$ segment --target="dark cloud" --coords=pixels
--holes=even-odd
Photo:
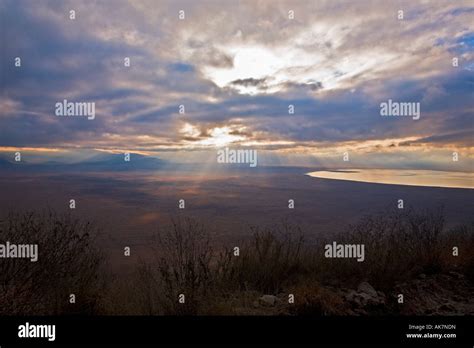
[[[435,135],[423,138],[413,141],[407,141],[400,144],[402,146],[409,146],[413,144],[459,144],[463,146],[471,147],[474,146],[474,126],[470,129],[461,131],[447,134],[443,134]]]
[[[193,56],[193,60],[198,61],[202,64],[212,67],[217,68],[233,68],[233,57],[218,49],[212,46],[208,46],[208,42],[202,42],[194,39],[190,39],[187,44],[191,48],[195,50]]]
[[[264,89],[266,87],[265,83],[267,78],[256,79],[252,78],[248,78],[244,79],[238,79],[231,82],[232,85],[238,85],[248,87],[250,86],[262,88]]]
[[[318,81],[313,82],[313,81],[308,82],[310,83],[303,83],[287,82],[282,85],[286,88],[284,89],[291,89],[293,88],[298,89],[302,88],[304,89],[308,89],[312,91],[318,91],[324,88],[322,82]]]

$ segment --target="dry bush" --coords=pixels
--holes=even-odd
[[[233,249],[215,251],[211,244],[211,233],[203,225],[192,219],[178,219],[157,234],[155,247],[156,262],[139,264],[131,281],[126,279],[104,295],[106,276],[101,272],[104,260],[94,243],[97,232],[90,223],[80,221],[68,215],[58,215],[52,212],[42,213],[10,214],[0,222],[0,241],[18,244],[39,244],[39,262],[32,262],[28,259],[0,259],[0,315],[17,314],[53,315],[67,313],[104,313],[103,304],[109,302],[105,314],[172,314],[185,315],[208,314],[268,314],[273,309],[256,307],[254,303],[261,294],[295,294],[296,302],[291,308],[291,314],[335,315],[344,311],[340,298],[329,290],[344,286],[352,287],[365,280],[377,289],[390,291],[397,282],[408,280],[420,273],[430,274],[450,270],[456,270],[474,279],[474,228],[474,224],[457,227],[445,232],[443,210],[419,211],[404,209],[365,217],[347,231],[330,240],[321,240],[312,245],[304,244],[300,228],[287,223],[271,228],[252,228],[253,236],[239,245],[241,254],[235,257]],[[358,262],[353,259],[330,259],[324,257],[324,244],[333,242],[365,245],[365,262]],[[77,303],[73,305],[68,302],[70,292],[76,295]],[[452,257],[452,246],[459,246],[459,257]],[[185,294],[185,304],[178,303],[178,294]]]
[[[470,281],[474,283],[474,222],[472,222],[468,225],[459,225],[447,231],[440,236],[441,240],[442,250],[440,250],[443,267],[455,270],[465,274]],[[457,247],[459,251],[459,256],[453,257],[453,247]]]
[[[343,299],[331,290],[323,287],[316,281],[304,281],[291,289],[291,290],[295,297],[295,303],[290,308],[290,313],[294,315],[315,315],[319,316],[336,315],[342,315],[346,313],[347,309],[345,308],[346,304],[344,303]]]
[[[141,265],[138,272],[139,280],[135,296],[140,302],[139,308],[148,314],[197,314],[220,313],[230,310],[229,314],[260,313],[260,308],[251,307],[260,294],[280,294],[295,293],[297,300],[293,310],[295,314],[313,314],[330,315],[344,312],[338,296],[329,292],[341,286],[353,288],[363,281],[367,281],[378,290],[391,291],[396,283],[411,279],[420,273],[431,274],[454,268],[466,273],[472,269],[474,263],[472,253],[465,252],[474,246],[474,228],[464,226],[444,233],[444,219],[442,210],[420,211],[405,208],[365,217],[345,232],[330,240],[322,240],[311,245],[304,244],[300,228],[287,223],[270,229],[252,228],[253,235],[250,239],[240,244],[240,256],[234,256],[233,249],[214,251],[211,247],[210,234],[202,225],[190,219],[180,220],[159,235],[157,247],[157,263]],[[358,262],[354,259],[324,258],[324,245],[333,242],[365,245],[365,262]],[[448,259],[447,252],[451,250],[451,245],[459,245],[462,257]],[[186,304],[178,304],[178,296],[181,292],[186,295]]]
[[[382,289],[388,289],[398,280],[411,278],[414,274],[423,273],[429,274],[441,271],[442,265],[441,251],[442,245],[441,234],[444,227],[444,217],[441,209],[418,212],[412,209],[398,210],[398,209],[375,215],[363,217],[357,224],[350,226],[348,231],[332,239],[339,243],[356,244],[363,244],[365,248],[365,262],[358,262],[353,259],[329,259],[321,260],[320,272],[322,277],[332,278],[349,283],[367,280],[373,285]]]
[[[59,215],[50,211],[46,213],[9,213],[0,223],[0,240],[3,244],[7,241],[14,244],[38,244],[38,262],[32,262],[28,259],[14,258],[0,259],[0,315],[53,315],[65,313],[85,313],[92,314],[98,311],[104,288],[103,278],[100,274],[103,258],[101,254],[94,245],[94,239],[97,232],[90,223],[77,220],[68,215]],[[69,296],[73,292],[76,297],[76,304],[69,304]]]
[[[216,301],[224,301],[229,295],[249,290],[267,293],[276,293],[294,277],[300,273],[301,264],[300,255],[303,241],[299,231],[286,223],[276,236],[268,230],[262,231],[256,228],[252,229],[254,233],[252,239],[240,247],[240,256],[234,256],[231,249],[214,252],[210,244],[210,233],[200,223],[188,218],[175,220],[169,228],[160,231],[156,240],[156,264],[142,263],[137,269],[138,283],[135,295],[140,307],[148,314],[178,314],[185,315],[201,313],[220,307]],[[185,294],[185,304],[177,302],[179,294]]]
[[[267,230],[261,230],[258,228],[252,228],[253,235],[251,240],[243,245],[240,249],[240,256],[236,257],[232,256],[232,260],[223,274],[228,275],[227,282],[238,290],[256,290],[268,294],[277,294],[288,283],[303,271],[302,256],[303,239],[300,228],[284,223],[282,229]]]
[[[157,237],[157,248],[159,255],[159,260],[157,265],[158,275],[151,275],[157,279],[155,283],[161,287],[161,294],[158,300],[161,310],[166,314],[197,314],[199,310],[199,303],[206,295],[211,287],[213,274],[211,268],[211,262],[213,253],[210,243],[210,233],[198,222],[189,218],[173,220],[171,228],[161,231]],[[178,303],[179,294],[185,294],[185,304]],[[153,271],[147,273],[147,269],[142,267],[143,277],[147,274],[153,274]]]

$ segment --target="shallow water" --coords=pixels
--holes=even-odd
[[[474,189],[474,177],[473,173],[424,170],[404,170],[384,169],[349,169],[351,170],[328,171],[318,171],[307,173],[308,176],[326,179],[345,180],[359,182],[400,185],[436,187],[455,188],[461,188]]]

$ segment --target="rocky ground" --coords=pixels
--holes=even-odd
[[[272,295],[268,294],[254,298],[250,305],[235,308],[235,314],[272,315],[387,315],[474,315],[474,284],[463,275],[452,271],[447,273],[431,275],[420,274],[417,278],[406,282],[397,284],[391,293],[380,292],[367,282],[361,282],[356,289],[341,288],[317,285],[316,287],[306,287],[295,292],[295,304],[288,304],[288,294]],[[399,303],[399,294],[403,294],[403,303]]]

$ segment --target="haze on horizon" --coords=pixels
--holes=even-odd
[[[0,84],[0,158],[11,158],[14,151],[20,151],[32,160],[79,161],[99,153],[134,153],[162,158],[172,162],[206,163],[215,161],[216,149],[222,147],[244,147],[259,150],[259,165],[281,165],[343,167],[342,156],[345,151],[351,155],[350,167],[377,168],[402,168],[472,172],[474,161],[473,125],[474,43],[474,7],[471,1],[392,2],[272,1],[97,1],[23,1],[1,0],[0,7],[2,52]],[[422,115],[419,120],[403,117],[381,118],[379,105],[389,99],[402,102],[420,102]],[[95,102],[96,114],[94,119],[54,116],[54,105],[65,100]],[[453,151],[459,153],[459,162],[452,162]],[[15,57],[21,57],[21,67],[14,67]],[[124,66],[124,58],[130,58],[130,67]],[[69,19],[71,9],[75,11],[76,19]],[[451,62],[456,56],[459,62],[456,68]],[[294,105],[294,114],[289,114],[289,105]],[[400,10],[405,14],[402,20],[397,17]],[[181,10],[186,14],[184,19],[178,18]]]

